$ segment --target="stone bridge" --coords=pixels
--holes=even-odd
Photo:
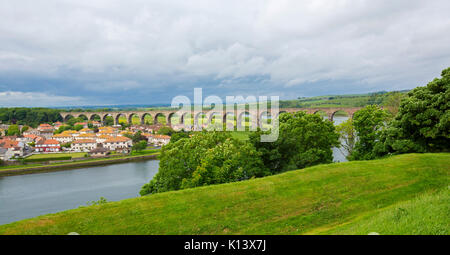
[[[334,115],[339,111],[343,111],[351,118],[355,112],[362,107],[353,107],[351,108],[280,108],[278,112],[273,112],[269,109],[264,111],[256,110],[243,110],[226,111],[220,112],[216,110],[191,111],[165,110],[141,111],[116,111],[94,112],[60,112],[62,118],[66,121],[71,117],[83,117],[88,120],[101,119],[103,123],[108,115],[109,116],[113,117],[115,125],[119,124],[119,117],[125,117],[130,124],[132,119],[135,115],[140,119],[141,124],[145,124],[145,120],[146,116],[150,116],[153,120],[154,124],[158,123],[158,116],[164,116],[168,125],[172,124],[172,118],[178,115],[180,118],[180,124],[184,124],[187,115],[194,118],[194,126],[197,126],[199,118],[206,116],[208,121],[207,123],[211,123],[212,119],[219,117],[226,123],[226,120],[231,116],[235,116],[237,126],[242,124],[243,116],[248,117],[252,123],[260,127],[263,116],[277,117],[281,113],[287,112],[292,113],[300,111],[304,111],[309,114],[313,114],[319,112],[324,112],[330,121],[333,121]]]

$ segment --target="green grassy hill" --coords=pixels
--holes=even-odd
[[[339,163],[318,166],[253,180],[164,193],[138,198],[80,208],[0,226],[0,234],[66,234],[70,232],[77,232],[81,234],[308,234],[323,233],[366,234],[373,231],[383,234],[449,234],[448,219],[449,193],[450,153],[444,154],[407,154],[380,160]],[[436,219],[437,224],[428,224]]]

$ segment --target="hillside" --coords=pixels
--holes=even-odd
[[[362,233],[375,231],[381,234],[409,234],[434,233],[449,234],[448,216],[448,191],[450,167],[450,153],[440,154],[407,154],[379,160],[339,163],[317,166],[253,180],[164,193],[138,198],[80,208],[0,226],[0,234],[66,234],[70,232],[77,232],[81,234],[267,234]],[[411,229],[414,223],[398,224],[391,219],[400,216],[399,220],[430,222],[428,213],[444,221],[444,227]],[[372,224],[373,220],[383,223],[380,228]],[[431,210],[423,209],[430,206]],[[390,226],[397,224],[395,229]]]

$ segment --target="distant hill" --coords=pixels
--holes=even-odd
[[[361,94],[335,95],[320,96],[312,97],[301,97],[297,99],[293,100],[280,100],[280,108],[301,108],[334,107],[361,107],[372,104],[382,105],[387,97],[392,93],[406,93],[410,90],[404,90],[400,91],[389,92],[383,91],[371,93]]]

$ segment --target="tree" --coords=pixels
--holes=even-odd
[[[380,156],[392,153],[429,152],[446,152],[450,151],[450,136],[449,132],[450,128],[450,67],[442,71],[440,79],[436,78],[424,87],[417,87],[408,93],[408,97],[401,102],[397,116],[390,124],[389,128],[384,131],[381,135],[380,140],[375,149],[375,153]]]
[[[166,135],[170,136],[174,133],[176,132],[172,129],[173,128],[166,126],[164,126],[160,128],[157,132],[157,134]]]
[[[136,143],[132,146],[132,150],[138,152],[143,150],[146,149],[147,145],[147,142],[145,141],[138,141],[140,142]]]
[[[72,128],[77,131],[78,131],[84,128],[84,126],[79,124],[76,125]]]
[[[111,116],[106,116],[105,118],[104,125],[109,126],[113,126],[114,124],[114,118]]]
[[[340,136],[341,141],[342,139],[341,145],[339,149],[343,155],[347,155],[346,158],[350,157],[353,151],[355,145],[356,139],[356,133],[354,128],[352,119],[348,119],[337,126],[336,129],[337,132]]]
[[[179,140],[184,138],[188,138],[190,137],[188,133],[186,132],[175,132],[177,133],[173,133],[170,140],[171,143],[174,143]]]
[[[23,133],[27,131],[28,129],[29,131],[29,126],[23,126],[21,132]]]
[[[20,132],[19,126],[15,124],[8,126],[7,134],[8,136],[12,136],[17,135],[18,137],[21,133]]]
[[[388,93],[386,98],[384,101],[383,105],[394,117],[398,112],[398,110],[400,106],[401,100],[405,98],[406,96],[406,94],[405,93],[397,92],[391,92],[389,93]]]
[[[230,134],[223,132],[204,132],[193,135],[190,139],[181,139],[173,143],[172,142],[162,148],[160,156],[160,162],[159,171],[150,182],[142,187],[140,194],[143,195],[202,185],[227,182],[246,179],[264,175],[268,173],[265,169],[258,152],[254,149],[252,145],[246,142],[240,142],[233,139]]]
[[[361,109],[354,114],[353,119],[353,125],[355,129],[358,138],[353,149],[352,153],[349,158],[351,160],[367,160],[377,158],[373,151],[375,144],[379,141],[380,134],[385,127],[388,116],[387,112],[376,105],[370,105]]]
[[[284,113],[279,116],[279,135],[278,140],[272,143],[260,142],[260,136],[263,132],[260,131],[250,135],[250,140],[257,150],[262,153],[262,158],[266,167],[273,173],[302,168],[322,163],[328,163],[332,162],[332,146],[339,146],[339,135],[335,132],[335,128],[331,121],[325,120],[318,114],[309,114],[302,111],[294,113]]]

